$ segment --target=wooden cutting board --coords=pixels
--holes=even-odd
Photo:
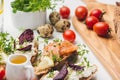
[[[114,5],[110,5],[102,3],[100,3],[95,0],[83,0],[85,3],[87,7],[88,11],[89,12],[94,9],[96,8],[100,9],[105,12],[107,12],[103,15],[104,21],[106,21],[108,23],[112,31],[111,33],[111,37],[109,38],[104,38],[97,35],[94,31],[90,30],[88,30],[86,25],[82,22],[78,21],[78,20],[75,16],[72,18],[72,22],[74,27],[78,32],[79,34],[87,44],[96,56],[108,71],[111,75],[113,79],[114,80],[120,80],[120,38],[119,40],[117,35],[116,37],[116,25],[115,23],[119,24],[118,25],[119,28],[120,26],[120,14],[119,16],[120,11],[120,7],[118,7]],[[118,34],[120,34],[120,30],[118,30]],[[99,65],[98,68],[99,70]],[[103,74],[104,76],[104,73]]]
[[[97,35],[94,31],[90,30],[87,29],[86,25],[79,21],[78,21],[76,17],[73,17],[72,20],[73,25],[76,30],[77,30],[79,34],[87,44],[93,52],[101,62],[111,75],[113,79],[114,80],[120,80],[120,45],[117,41],[115,36],[114,38],[114,34],[112,37],[108,38],[104,38]],[[99,70],[99,65],[98,68]],[[104,76],[104,73],[103,74]]]

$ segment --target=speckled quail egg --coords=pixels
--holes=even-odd
[[[68,20],[64,19],[63,19],[59,21],[55,24],[55,27],[58,32],[64,32],[64,31],[69,29],[71,24],[70,23]]]
[[[45,25],[38,27],[37,31],[40,35],[40,36],[44,38],[48,38],[52,37],[52,35],[54,31],[53,26],[49,24],[45,24]]]
[[[60,14],[57,12],[55,11],[51,13],[50,12],[49,19],[52,25],[55,25],[60,19]]]

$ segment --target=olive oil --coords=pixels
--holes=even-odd
[[[4,13],[3,12],[3,7],[4,3],[3,0],[0,0],[0,14]]]
[[[3,12],[3,10],[0,10],[0,14],[4,13]]]
[[[17,56],[12,57],[10,61],[15,64],[21,64],[25,62],[26,62],[27,58],[25,56],[19,55]]]

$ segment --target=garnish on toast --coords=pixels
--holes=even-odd
[[[66,60],[70,55],[74,54],[77,49],[77,46],[74,45],[68,41],[62,41],[58,42],[54,41],[48,44],[48,45],[44,47],[43,52],[41,55],[41,59],[39,64],[38,65],[35,70],[35,74],[38,75],[40,75],[44,73],[44,74],[48,72],[49,70],[56,66],[61,65],[65,62],[63,61],[67,61]],[[48,71],[46,71],[47,69]]]
[[[89,51],[85,49],[85,45],[76,45],[70,42],[65,40],[66,41],[58,40],[60,41],[53,40],[53,41],[49,43],[45,46],[44,47],[42,52],[40,56],[40,59],[36,67],[35,68],[35,73],[36,75],[41,77],[40,80],[48,80],[46,79],[54,80],[61,79],[59,80],[64,80],[77,79],[75,78],[79,79],[86,80],[90,78],[91,79],[96,71],[97,71],[97,66],[90,63],[87,59],[87,57],[85,57],[85,54],[89,52]],[[64,72],[65,74],[65,75],[63,74]],[[74,76],[76,77],[73,77]]]

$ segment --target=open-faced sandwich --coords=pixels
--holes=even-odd
[[[65,63],[67,58],[68,58],[72,55],[74,55],[72,54],[76,55],[77,46],[76,46],[71,43],[67,41],[54,41],[48,44],[48,45],[44,47],[43,52],[41,55],[40,62],[36,68],[35,73],[36,75],[45,74],[46,73],[54,67],[57,66],[55,67],[60,67]]]
[[[90,80],[93,76],[93,75],[97,70],[97,66],[95,65],[90,64],[90,63],[84,55],[89,52],[85,49],[84,49],[82,45],[75,45],[72,43],[68,41],[57,40],[53,40],[53,41],[48,44],[49,45],[44,46],[44,48],[40,56],[39,62],[38,63],[36,67],[35,68],[35,74],[41,77],[40,80],[77,80],[75,79],[80,80],[78,79],[83,80]]]

